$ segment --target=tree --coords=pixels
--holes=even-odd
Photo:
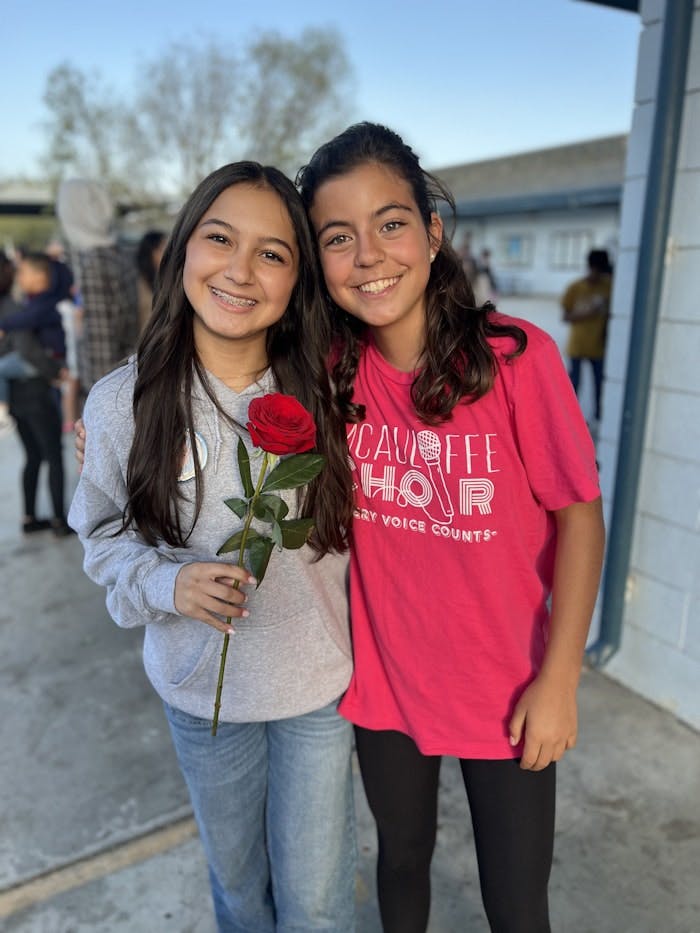
[[[114,185],[121,173],[116,163],[116,156],[120,151],[118,136],[124,117],[122,107],[110,89],[103,85],[98,74],[87,75],[67,62],[54,68],[48,75],[43,99],[50,115],[45,125],[48,137],[46,150],[42,161],[50,179],[55,182],[70,172],[98,177]]]
[[[334,135],[347,123],[348,101],[351,96],[352,71],[344,51],[341,37],[334,31],[310,28],[304,31],[299,40],[286,39],[274,33],[265,34],[251,46],[249,57],[250,65],[244,98],[244,126],[247,132],[247,151],[250,157],[275,164],[293,177],[300,166],[320,143]]]
[[[229,152],[240,109],[239,63],[234,55],[211,42],[199,47],[181,42],[173,44],[157,58],[145,65],[140,77],[140,90],[131,124],[134,143],[156,171],[182,193],[189,192],[204,175],[230,158]]]
[[[130,102],[120,101],[99,80],[66,63],[50,72],[44,99],[49,112],[46,160],[55,178],[72,171],[94,174],[133,196],[149,190],[152,195],[184,195],[211,170],[226,162],[246,157],[277,165],[292,176],[314,147],[345,124],[352,91],[352,72],[339,35],[333,30],[306,29],[297,40],[266,32],[234,53],[214,41],[174,43],[142,66],[135,79],[135,92]]]

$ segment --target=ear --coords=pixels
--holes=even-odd
[[[432,212],[430,223],[428,227],[428,235],[431,251],[431,261],[440,249],[443,237],[443,222],[437,212]]]

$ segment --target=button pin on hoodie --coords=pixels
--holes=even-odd
[[[190,439],[187,435],[185,442],[185,449],[181,471],[178,477],[178,482],[185,482],[195,477],[194,459]],[[195,441],[201,470],[206,466],[208,455],[208,450],[206,442],[202,435],[195,431]]]

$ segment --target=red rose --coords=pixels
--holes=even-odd
[[[249,405],[247,427],[254,445],[270,453],[280,455],[301,453],[314,447],[316,438],[316,426],[312,416],[295,397],[276,393],[254,399]]]

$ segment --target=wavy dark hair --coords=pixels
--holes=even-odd
[[[345,424],[332,394],[326,363],[330,339],[328,317],[321,291],[313,238],[302,202],[292,182],[275,168],[246,160],[221,167],[202,181],[182,207],[167,242],[160,267],[152,312],[137,349],[137,373],[133,401],[135,432],[127,469],[128,502],[124,515],[124,528],[134,525],[151,545],[162,540],[173,546],[184,546],[192,529],[182,527],[178,478],[185,436],[193,437],[192,387],[197,377],[224,418],[240,433],[246,431],[219,407],[194,344],[193,311],[182,284],[187,244],[203,215],[222,192],[235,185],[244,184],[276,192],[287,209],[295,232],[299,253],[299,275],[284,316],[266,331],[267,357],[279,391],[295,396],[313,415],[318,429],[316,451],[326,456],[326,466],[300,495],[301,514],[314,518],[315,525],[310,544],[318,555],[345,550],[352,516],[352,483],[347,458]],[[193,442],[195,473],[195,520],[200,513],[202,496],[202,472]]]
[[[135,255],[135,262],[139,275],[151,290],[155,289],[158,268],[154,259],[154,252],[166,241],[166,232],[159,230],[148,230],[141,238],[138,244]]]
[[[442,242],[433,244],[438,250],[432,265],[426,292],[426,342],[412,387],[412,399],[419,417],[429,425],[447,421],[459,401],[474,401],[486,394],[493,386],[496,370],[496,357],[488,338],[510,336],[516,344],[507,357],[512,358],[522,353],[526,345],[526,333],[515,325],[499,323],[492,302],[476,308],[472,289],[460,261],[448,239],[443,236]],[[422,169],[417,156],[398,134],[382,125],[364,122],[353,125],[318,149],[307,165],[301,168],[296,179],[306,210],[311,210],[318,187],[331,178],[337,178],[364,164],[373,163],[386,167],[409,184],[427,232],[438,202],[445,201],[455,215],[455,203],[450,191],[439,179]],[[335,338],[341,349],[333,370],[340,408],[348,422],[363,420],[364,410],[352,402],[353,384],[362,348],[367,339],[368,326],[342,309],[328,297],[333,310],[332,323]]]

